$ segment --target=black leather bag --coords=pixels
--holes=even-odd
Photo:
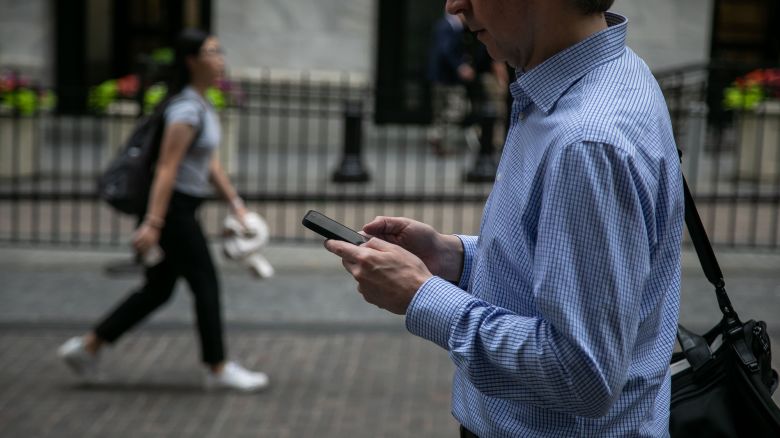
[[[778,385],[778,374],[771,366],[771,346],[765,322],[752,320],[742,323],[733,308],[726,292],[722,274],[688,188],[685,183],[685,212],[688,229],[706,276],[715,287],[715,294],[723,317],[717,325],[702,336],[692,333],[680,324],[677,335],[682,351],[674,354],[671,361],[672,385],[670,432],[671,437],[780,437],[780,410],[771,398]]]

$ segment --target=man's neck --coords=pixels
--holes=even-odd
[[[598,14],[582,15],[574,10],[564,14],[545,14],[546,17],[555,17],[550,20],[539,20],[536,33],[539,37],[533,46],[532,51],[523,69],[527,71],[567,48],[572,46],[603,30],[608,27],[604,14]]]

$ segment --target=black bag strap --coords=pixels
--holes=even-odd
[[[681,325],[678,325],[677,338],[685,357],[691,365],[695,372],[712,358],[712,353],[709,346],[709,342],[705,338],[690,331]]]
[[[718,330],[727,339],[745,371],[752,375],[760,373],[760,364],[751,347],[746,340],[746,331],[750,332],[755,323],[743,325],[732,306],[726,291],[722,273],[690,192],[687,182],[683,176],[685,204],[685,218],[688,231],[697,253],[700,262],[706,277],[715,287],[716,296],[723,318],[718,325],[703,336],[699,336],[689,331],[679,324],[677,334],[684,355],[695,371],[708,362],[712,355],[709,345]],[[772,384],[767,384],[766,388],[771,390]],[[678,154],[682,157],[682,152],[678,150]]]
[[[723,275],[702,222],[686,180],[683,175],[683,180],[685,204],[685,220],[691,240],[694,246],[704,273],[709,282],[715,287],[715,293],[719,307],[724,317],[724,321],[727,325],[726,329],[741,327],[741,323],[726,292]],[[682,152],[678,149],[680,160],[682,159]]]

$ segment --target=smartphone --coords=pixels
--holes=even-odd
[[[314,210],[309,210],[302,219],[302,224],[306,227],[328,239],[333,239],[345,241],[357,245],[367,242],[367,238],[353,230],[326,216]]]

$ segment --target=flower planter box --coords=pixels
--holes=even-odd
[[[139,111],[139,105],[135,102],[114,102],[106,109],[106,116],[104,120],[105,126],[105,142],[107,147],[105,158],[109,160],[113,158],[128,138],[136,124]]]
[[[25,177],[33,175],[36,169],[35,162],[37,155],[37,147],[35,131],[38,125],[36,117],[10,117],[0,116],[0,177],[4,178],[15,177]]]
[[[134,127],[137,120],[136,117],[113,115],[105,117],[105,142],[107,147],[106,152],[107,158],[110,159],[114,157],[125,142],[129,137]]]
[[[776,180],[780,171],[780,101],[766,101],[753,110],[741,113],[738,118],[739,157],[738,178],[744,180],[752,180],[764,182],[772,182]]]

